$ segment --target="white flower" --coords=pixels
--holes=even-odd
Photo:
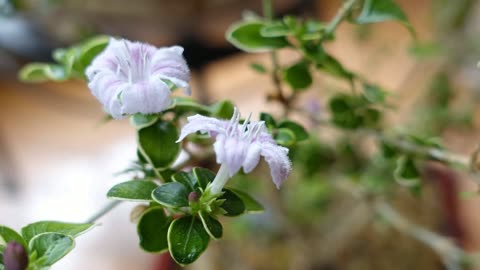
[[[92,94],[101,102],[105,110],[115,118],[121,118],[125,115],[139,113],[148,114],[161,112],[171,104],[170,89],[163,80],[169,80],[177,86],[185,89],[186,93],[190,94],[188,82],[190,78],[189,70],[185,60],[182,55],[184,49],[178,46],[158,48],[148,44],[111,38],[109,43],[105,50],[97,56],[86,70],[86,74]]]
[[[188,117],[188,122],[182,129],[179,141],[183,140],[186,136],[197,131],[206,132],[215,139],[214,148],[217,163],[222,164],[216,178],[212,184],[212,193],[218,193],[229,178],[238,172],[243,166],[243,171],[247,173],[251,172],[258,164],[261,156],[264,157],[270,168],[272,179],[278,189],[282,183],[288,176],[291,170],[291,165],[288,155],[288,149],[278,145],[268,132],[263,121],[250,121],[250,117],[242,124],[239,123],[240,115],[236,109],[230,121],[197,115]]]

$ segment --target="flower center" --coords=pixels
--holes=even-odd
[[[117,76],[122,76],[128,83],[133,84],[141,82],[147,80],[150,69],[151,61],[150,61],[147,48],[142,44],[136,45],[135,43],[134,48],[130,47],[126,41],[123,42],[124,45],[123,48],[119,48],[119,54],[115,56],[117,60],[117,68],[116,72]]]
[[[240,125],[240,113],[235,109],[234,113],[231,119],[226,128],[226,132],[229,137],[233,137],[244,141],[250,143],[256,140],[263,126],[263,122],[256,122],[250,123],[251,116],[251,112],[248,118],[244,121],[242,125]]]

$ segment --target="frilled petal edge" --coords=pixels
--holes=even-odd
[[[198,115],[191,116],[187,118],[188,123],[183,126],[181,133],[177,142],[182,141],[188,135],[199,131],[203,133],[208,132],[221,133],[224,129],[225,121],[219,120],[215,118],[207,117],[202,115],[196,114]]]
[[[261,155],[264,157],[270,168],[272,179],[277,188],[279,188],[285,179],[289,176],[291,169],[291,164],[288,155],[289,150],[287,148],[270,143],[264,143],[261,147]]]

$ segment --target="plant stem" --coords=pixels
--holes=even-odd
[[[274,49],[270,52],[270,56],[272,65],[272,80],[274,84],[276,91],[277,96],[274,98],[277,100],[283,105],[284,109],[284,116],[288,115],[290,108],[290,98],[287,98],[284,94],[281,83],[281,79],[279,74],[280,70],[280,66],[278,62],[278,58],[277,53]],[[262,0],[263,12],[264,17],[268,21],[272,21],[274,17],[273,5],[272,0]]]
[[[86,223],[93,223],[95,222],[102,217],[107,213],[114,209],[115,207],[119,205],[122,201],[112,201],[110,202],[97,212],[93,214],[90,218],[87,219]]]
[[[351,10],[358,0],[347,0],[338,11],[335,16],[330,22],[327,26],[325,32],[325,36],[329,36],[333,34],[338,26],[348,14]]]
[[[376,201],[375,206],[375,211],[387,221],[391,225],[398,230],[414,238],[429,247],[439,255],[447,270],[462,270],[462,261],[468,256],[462,249],[457,246],[449,239],[443,236],[437,234],[415,224],[412,224],[392,207],[384,201]]]

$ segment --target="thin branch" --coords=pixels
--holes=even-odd
[[[275,99],[279,101],[284,107],[284,116],[287,116],[290,109],[290,99],[286,97],[282,88],[281,79],[279,74],[280,70],[280,66],[278,60],[277,52],[273,49],[270,53],[270,55],[272,66],[272,75],[271,73],[273,83],[276,91],[276,95]],[[262,0],[263,11],[263,15],[267,21],[272,21],[274,18],[274,13],[272,0]]]
[[[347,0],[338,11],[335,16],[327,26],[325,32],[325,36],[328,37],[334,33],[336,29],[339,25],[350,12],[351,10],[358,0]]]
[[[398,230],[414,238],[425,245],[429,247],[439,255],[445,266],[449,270],[461,270],[463,260],[469,256],[450,239],[435,233],[415,224],[411,223],[386,202],[379,200],[376,201],[374,206],[377,213],[384,218],[387,222]]]
[[[95,222],[106,214],[112,210],[122,202],[123,201],[112,201],[110,202],[97,212],[92,215],[91,217],[87,219],[86,223],[93,223]]]

